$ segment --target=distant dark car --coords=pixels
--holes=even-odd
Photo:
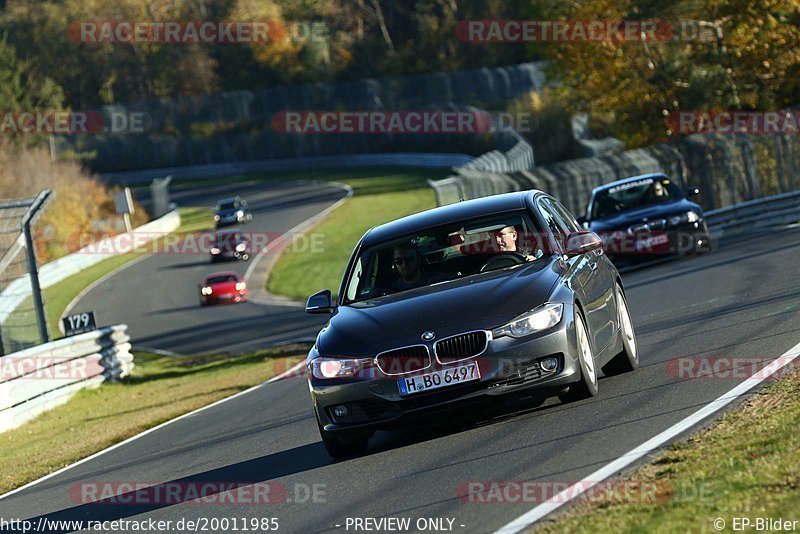
[[[670,254],[680,254],[710,251],[712,247],[702,207],[688,198],[700,194],[698,189],[690,188],[685,192],[665,174],[657,173],[633,177],[610,183],[594,189],[585,217],[578,220],[603,239],[605,252],[614,259],[628,260]]]
[[[370,229],[359,241],[346,268],[336,304],[327,289],[309,297],[306,312],[331,315],[328,323],[319,333],[307,359],[309,387],[323,444],[334,458],[365,451],[374,430],[395,426],[404,421],[421,424],[423,414],[445,422],[452,413],[469,413],[472,402],[485,405],[492,399],[516,399],[515,394],[544,397],[558,395],[564,402],[597,394],[599,368],[607,374],[627,372],[639,366],[636,342],[620,276],[603,252],[600,237],[581,228],[573,217],[555,198],[534,190],[470,200],[419,213]]]
[[[247,289],[245,281],[239,277],[238,273],[231,271],[224,271],[211,274],[206,277],[199,287],[200,297],[200,304],[204,306],[209,304],[243,302],[247,297]]]
[[[226,226],[247,223],[252,220],[252,215],[249,210],[246,201],[237,196],[236,197],[220,200],[217,204],[214,217],[216,228]]]
[[[250,244],[246,236],[242,233],[240,229],[236,228],[217,232],[214,237],[214,243],[210,250],[211,263],[224,260],[241,260],[246,261],[250,259]]]

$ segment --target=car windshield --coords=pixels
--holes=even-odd
[[[592,204],[591,220],[611,216],[618,213],[654,204],[673,201],[682,198],[683,194],[680,188],[670,180],[663,178],[647,178],[613,186],[596,192]]]
[[[232,210],[238,208],[238,203],[232,202],[226,202],[224,203],[220,203],[217,208],[218,211],[223,211]]]
[[[216,235],[216,242],[218,246],[229,246],[237,244],[243,242],[242,234],[236,233],[220,233]]]
[[[543,257],[542,234],[526,211],[518,210],[477,218],[464,220],[427,229],[422,232],[363,248],[353,264],[353,268],[347,281],[344,302],[349,303],[388,295],[416,288],[442,283],[492,270],[514,267]]]
[[[232,275],[220,275],[218,276],[213,276],[206,279],[206,285],[211,285],[229,282],[236,282],[237,278]]]

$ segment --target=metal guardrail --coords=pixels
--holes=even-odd
[[[185,179],[212,179],[264,172],[290,172],[342,168],[353,168],[377,166],[401,166],[431,168],[450,168],[466,164],[473,160],[473,156],[462,154],[424,153],[389,153],[387,154],[354,154],[300,158],[248,161],[166,168],[100,174],[100,178],[107,183],[121,183],[132,184],[147,183],[154,179],[170,175],[176,180]]]
[[[43,412],[64,403],[75,393],[81,389],[99,386],[102,382],[117,380],[129,375],[134,366],[130,340],[127,331],[127,325],[121,324],[66,338],[0,357],[0,432],[15,428]]]
[[[751,232],[794,223],[800,221],[800,191],[787,193],[751,200],[731,206],[705,212],[706,219],[713,237],[717,238]]]

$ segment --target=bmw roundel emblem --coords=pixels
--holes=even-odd
[[[432,331],[426,331],[421,335],[422,340],[426,341],[430,341],[434,339],[436,334]]]

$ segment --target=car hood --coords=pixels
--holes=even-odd
[[[472,276],[459,280],[338,307],[328,324],[317,336],[317,350],[323,355],[346,356],[371,356],[388,349],[421,343],[421,333],[434,330],[437,339],[472,330],[493,328],[504,324],[518,315],[546,302],[561,272],[559,258],[553,257],[516,267]]]
[[[699,205],[686,199],[675,200],[677,201],[649,205],[640,208],[619,213],[613,216],[593,220],[589,223],[590,231],[599,232],[622,228],[626,228],[631,225],[688,211],[695,211],[702,215],[702,210]]]
[[[215,293],[225,293],[232,292],[236,291],[235,286],[237,282],[223,282],[221,283],[211,284],[212,292]]]

